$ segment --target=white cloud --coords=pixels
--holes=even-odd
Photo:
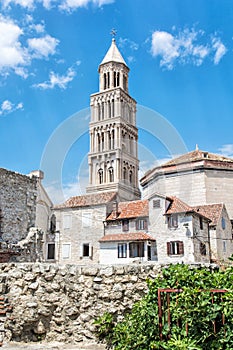
[[[16,105],[11,102],[12,101],[6,100],[5,101],[4,100],[0,106],[0,115],[5,115],[13,112],[17,110],[23,109],[23,103],[21,102]]]
[[[18,5],[19,5],[24,8],[28,8],[32,9],[34,5],[34,0],[2,0],[3,6],[3,7],[7,7],[12,3]]]
[[[58,7],[61,9],[69,12],[78,8],[82,7],[86,7],[90,4],[92,4],[98,7],[101,7],[108,4],[114,3],[115,0],[63,0],[61,5]]]
[[[160,66],[172,70],[176,64],[193,64],[199,67],[203,62],[205,58],[213,54],[214,54],[214,64],[218,64],[223,56],[227,50],[219,38],[213,37],[211,41],[209,38],[205,38],[205,33],[202,29],[197,31],[193,29],[184,29],[186,30],[180,31],[176,34],[174,34],[164,31],[154,31],[152,34],[151,49],[151,53],[153,57],[160,57]]]
[[[40,38],[36,38],[28,39],[28,45],[33,54],[33,57],[39,58],[43,57],[47,57],[51,54],[52,56],[56,51],[56,46],[58,45],[59,41],[49,35],[47,35],[45,36]]]
[[[0,58],[0,71],[5,68],[10,67],[14,68],[19,65],[25,65],[27,62],[27,54],[26,50],[22,46],[19,40],[21,35],[24,34],[22,30],[19,26],[9,19],[4,18],[0,15],[0,53],[1,51]]]
[[[233,158],[233,144],[226,144],[224,145],[217,150],[220,151],[221,155],[228,157],[229,157]]]
[[[26,23],[24,20],[24,27],[21,28],[18,23],[13,22],[13,20],[7,17],[0,16],[0,75],[8,76],[11,71],[25,79],[29,76],[28,69],[29,68],[33,59],[47,59],[49,55],[54,55],[59,41],[46,33],[43,37],[36,38],[36,36],[27,40],[25,46],[25,37],[33,30],[36,34],[44,32],[44,27],[43,22],[34,26],[32,17],[26,17]]]
[[[213,38],[212,43],[213,45],[213,49],[216,50],[214,57],[214,64],[216,64],[217,65],[225,54],[226,54],[227,50],[225,46],[221,41],[219,38]]]
[[[138,50],[139,46],[137,43],[127,38],[120,38],[119,41],[119,47],[127,47],[134,51]]]
[[[58,87],[62,89],[66,89],[69,82],[71,82],[74,78],[76,74],[75,70],[72,68],[70,68],[66,71],[68,72],[64,75],[61,75],[57,74],[52,71],[50,72],[49,79],[48,81],[34,85],[34,87],[37,87],[43,89],[52,89],[56,87]]]

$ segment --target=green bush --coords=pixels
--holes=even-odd
[[[211,271],[205,268],[193,268],[186,265],[172,265],[162,271],[161,275],[155,279],[148,281],[149,290],[146,296],[134,305],[131,311],[126,314],[121,322],[116,322],[116,315],[111,315],[106,313],[95,322],[97,335],[101,341],[104,339],[109,348],[112,347],[117,350],[130,350],[179,349],[196,350],[233,349],[233,268],[229,267],[224,271],[217,269]],[[169,329],[168,324],[164,320],[162,340],[160,338],[158,312],[158,288],[163,288],[182,289],[182,292],[170,294],[170,310],[172,321]],[[209,292],[212,289],[224,289],[228,291],[221,294]],[[215,330],[214,328],[213,321],[215,321]]]

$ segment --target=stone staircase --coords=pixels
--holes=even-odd
[[[7,316],[12,310],[12,308],[9,304],[7,298],[3,296],[0,296],[0,347],[2,347],[4,338],[5,332],[4,324]]]

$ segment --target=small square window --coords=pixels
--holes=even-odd
[[[90,243],[83,243],[80,247],[80,257],[83,258],[88,258],[89,256],[89,259],[92,255],[92,247]]]
[[[200,229],[203,230],[203,218],[201,217],[199,217]]]
[[[47,248],[47,260],[54,260],[55,258],[55,244],[53,243],[48,243]]]
[[[158,198],[157,200],[153,200],[153,208],[160,208],[160,201]]]
[[[206,256],[207,252],[206,251],[206,244],[201,242],[200,245],[200,254],[204,256]]]
[[[170,255],[183,255],[184,253],[184,245],[182,241],[170,241],[172,242],[167,242],[167,254]]]
[[[71,245],[69,244],[63,244],[62,247],[62,258],[65,259],[69,259],[70,257],[70,251]]]
[[[222,229],[225,230],[226,226],[226,222],[224,218],[222,216]]]
[[[226,240],[223,240],[223,252],[226,252],[227,248],[227,245]]]
[[[174,215],[171,215],[167,217],[168,223],[168,227],[171,228],[177,228],[178,226],[178,215],[176,214],[172,214]]]
[[[136,222],[136,230],[147,230],[148,228],[147,219],[138,219]]]
[[[124,219],[123,221],[122,219],[122,231],[125,232],[129,230],[129,220],[128,219]]]

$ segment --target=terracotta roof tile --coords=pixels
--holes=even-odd
[[[224,162],[228,162],[233,163],[233,159],[225,157],[221,155],[214,154],[207,152],[199,150],[195,150],[195,151],[190,152],[173,159],[169,161],[162,165],[162,166],[166,167],[166,166],[182,164],[182,163],[191,162],[202,160],[212,160]]]
[[[114,192],[102,192],[104,193],[90,194],[79,196],[72,197],[68,199],[65,203],[55,206],[55,209],[64,208],[71,208],[87,206],[93,205],[97,205],[107,203],[115,199],[118,193]]]
[[[118,211],[117,216],[114,210],[112,213],[107,217],[107,220],[123,219],[127,218],[144,217],[148,216],[149,214],[149,204],[148,200],[134,200],[136,201],[124,202],[120,202],[118,205]]]
[[[208,205],[202,205],[193,207],[194,210],[204,216],[210,219],[211,221],[210,226],[215,226],[218,224],[223,208],[224,205],[222,204],[210,204]]]
[[[171,203],[166,211],[165,215],[166,214],[170,215],[168,214],[181,213],[190,212],[194,212],[194,209],[182,201],[178,198],[174,196],[171,196],[166,198],[171,201]]]
[[[142,232],[137,232],[139,233],[115,234],[111,234],[103,236],[99,241],[100,242],[108,242],[125,241],[144,241],[148,240],[155,241],[155,239],[150,235],[146,233]]]

